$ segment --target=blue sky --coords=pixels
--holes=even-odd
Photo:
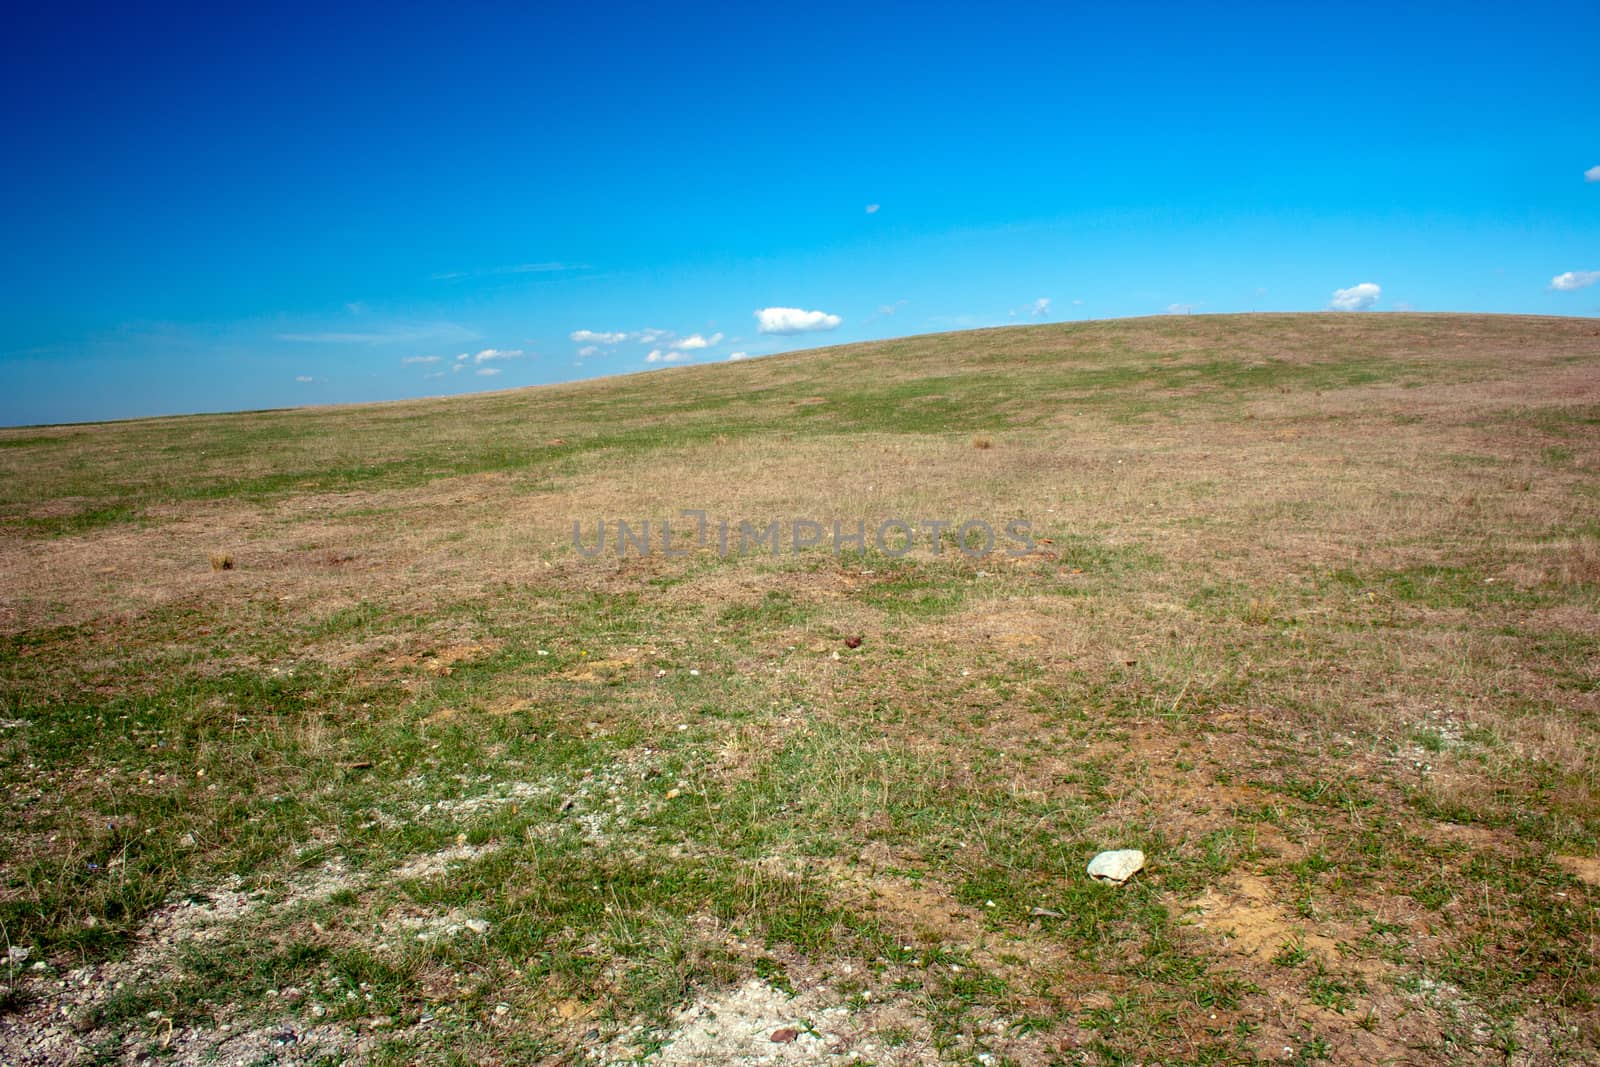
[[[1035,7],[804,5],[773,14],[757,8],[460,6],[424,14],[385,4],[218,14],[220,8],[51,6],[9,14],[0,59],[0,424],[389,399],[517,386],[969,326],[1167,313],[1359,308],[1600,315],[1600,6],[1451,4],[1403,6],[1042,5]]]

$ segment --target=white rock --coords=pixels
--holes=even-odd
[[[1120,885],[1144,866],[1145,857],[1142,851],[1135,849],[1124,849],[1103,852],[1095,856],[1088,866],[1087,873],[1097,880]]]

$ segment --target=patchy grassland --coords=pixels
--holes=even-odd
[[[1502,317],[1313,315],[1168,318],[922,337],[544,389],[412,403],[0,431],[0,932],[11,951],[0,985],[0,1061],[630,1062],[1113,1063],[1579,1063],[1599,1056],[1600,780],[1600,322]],[[572,520],[673,518],[686,506],[732,520],[1028,519],[1045,542],[1023,559],[931,552],[584,559],[570,547]],[[1097,850],[1142,847],[1150,866],[1120,890],[1083,877]]]

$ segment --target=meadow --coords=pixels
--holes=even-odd
[[[1017,327],[870,343],[537,389],[388,404],[0,430],[0,1062],[741,1063],[1595,1063],[1600,1039],[1600,321],[1489,315],[1206,315]],[[735,524],[865,523],[865,544],[737,553],[689,541],[683,555],[575,551],[573,522],[683,523],[686,508]],[[1029,524],[1031,549],[975,555],[955,531],[966,520]],[[1084,875],[1099,850],[1142,848],[1147,868],[1120,887]],[[869,533],[890,518],[953,524],[886,552]]]

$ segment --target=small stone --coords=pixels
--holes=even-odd
[[[1135,849],[1123,849],[1103,852],[1094,857],[1088,866],[1087,873],[1096,880],[1120,885],[1135,873],[1144,867],[1145,857],[1142,851]]]
[[[497,1016],[504,1016],[510,1012],[509,1004],[501,1003],[496,1005],[493,1013]]]
[[[465,921],[464,925],[471,931],[478,934],[485,934],[489,930],[490,925],[487,921],[476,918],[470,918]]]
[[[773,1032],[770,1037],[771,1043],[786,1044],[795,1041],[799,1035],[799,1031],[795,1028],[789,1027],[784,1027]]]

